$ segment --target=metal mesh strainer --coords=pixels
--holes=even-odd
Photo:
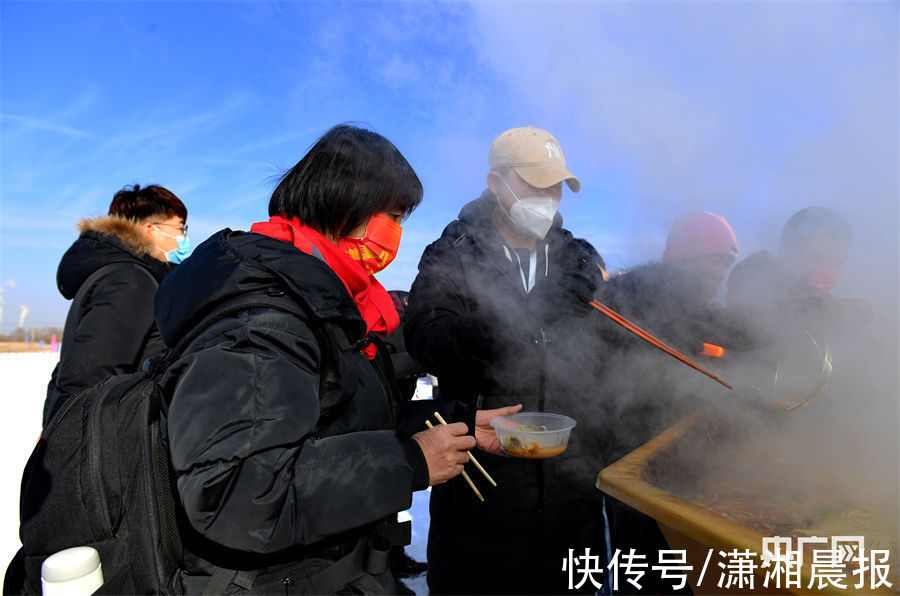
[[[796,339],[788,343],[778,363],[772,382],[773,395],[777,404],[788,411],[795,411],[807,405],[825,391],[832,372],[832,358],[827,341],[820,331],[807,329],[803,329]]]

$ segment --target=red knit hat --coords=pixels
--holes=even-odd
[[[676,219],[669,233],[663,257],[663,262],[669,262],[704,256],[719,254],[725,254],[735,256],[738,252],[738,244],[734,231],[724,218],[720,215],[704,211],[695,211]]]

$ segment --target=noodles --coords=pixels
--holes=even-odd
[[[508,438],[502,445],[503,451],[515,457],[535,459],[547,458],[556,456],[564,452],[568,446],[564,445],[558,445],[542,447],[537,443],[533,442],[527,445],[517,438],[513,436]]]

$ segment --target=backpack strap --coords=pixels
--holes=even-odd
[[[312,594],[332,594],[337,592],[349,583],[366,573],[378,575],[388,570],[391,547],[409,545],[411,538],[411,521],[395,522],[386,521],[376,527],[375,531],[366,539],[361,540],[351,552],[318,572],[309,579]]]
[[[230,584],[234,584],[249,592],[252,587],[257,571],[240,571],[220,567],[216,567],[209,581],[200,596],[205,596],[222,595]]]

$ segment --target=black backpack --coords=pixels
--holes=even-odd
[[[174,348],[150,361],[141,372],[111,376],[71,397],[52,418],[25,466],[20,498],[20,536],[23,546],[9,566],[4,583],[4,593],[41,594],[41,564],[50,555],[73,546],[92,546],[99,552],[105,584],[96,593],[180,593],[179,566],[182,559],[182,545],[167,445],[160,431],[160,407],[164,397],[158,382],[164,371],[199,334],[215,322],[235,312],[257,306],[272,307],[302,315],[302,307],[282,294],[254,294],[242,296],[213,310]]]

